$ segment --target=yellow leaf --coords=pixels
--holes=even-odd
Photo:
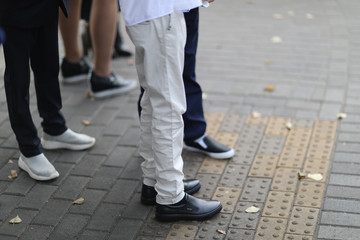
[[[295,13],[292,11],[288,11],[288,15],[291,16],[295,16]]]
[[[9,223],[14,224],[18,224],[22,222],[21,218],[17,215],[16,217],[11,219],[9,222]]]
[[[275,87],[273,86],[267,86],[263,89],[266,91],[267,91],[271,92],[275,90]]]
[[[306,15],[307,20],[308,19],[313,19],[314,18],[312,14],[308,13]]]
[[[307,177],[309,178],[317,181],[321,181],[323,178],[322,174],[318,173],[314,173],[316,174],[308,174]]]
[[[14,161],[10,159],[8,162],[10,164],[14,163],[12,162]]]
[[[275,14],[272,16],[276,19],[283,19],[283,15],[279,14]]]
[[[18,177],[18,174],[16,170],[11,170],[10,173],[12,175],[8,175],[9,180],[10,179],[14,179]]]
[[[279,36],[276,36],[272,37],[271,41],[274,43],[281,43],[282,41],[282,40]]]
[[[252,113],[252,118],[260,118],[261,117],[261,113],[254,111]]]
[[[84,198],[80,197],[82,198],[79,198],[74,201],[73,200],[73,204],[75,204],[80,205],[84,203]]]
[[[338,119],[343,119],[347,117],[347,114],[345,113],[341,113],[337,114],[337,116]]]
[[[298,179],[304,179],[306,176],[307,175],[301,172],[298,172]]]
[[[218,232],[222,234],[226,235],[226,232],[223,230],[217,229],[217,233]]]
[[[207,94],[206,93],[202,93],[202,99],[207,99]]]
[[[83,125],[88,126],[91,124],[90,121],[84,120],[82,122]]]
[[[248,208],[244,211],[247,213],[255,213],[259,212],[260,209],[254,206],[252,206]]]
[[[268,59],[264,61],[266,62],[264,63],[268,64],[272,64],[273,62],[273,61]]]
[[[292,128],[292,124],[293,123],[290,122],[286,123],[286,128],[289,130],[293,129]]]

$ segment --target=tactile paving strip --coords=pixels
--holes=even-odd
[[[312,182],[301,182],[299,186],[299,187],[295,201],[295,205],[303,206],[304,207],[309,207],[320,208],[322,203],[322,197],[323,197],[326,185],[324,183]]]
[[[257,125],[250,125],[246,124],[240,134],[239,137],[238,143],[240,144],[247,143],[257,145],[260,143],[265,131],[265,127],[267,126]]]
[[[327,177],[328,168],[330,163],[331,162],[327,160],[315,159],[306,159],[304,167],[303,172],[307,174],[310,173],[315,174],[313,173],[318,173],[322,174],[323,178],[323,179],[319,181],[324,182],[325,182]]]
[[[286,223],[287,223],[286,219],[262,217],[259,223],[259,227],[257,229],[254,240],[262,240],[279,239],[283,239],[283,237],[285,233]]]
[[[185,178],[193,178],[195,177],[197,173],[199,168],[200,168],[201,164],[202,163],[198,162],[184,161],[184,165],[183,170]]]
[[[306,119],[295,119],[293,120],[292,121],[293,127],[296,128],[307,128],[312,129],[314,125],[314,120]]]
[[[193,195],[199,198],[210,199],[213,195],[217,187],[217,184],[220,178],[220,175],[210,174],[199,174],[195,177],[200,181],[201,185],[201,187],[199,191]]]
[[[260,178],[248,178],[245,184],[240,198],[242,201],[261,202],[265,202],[266,196],[267,198],[267,193],[270,187],[271,181],[270,179]]]
[[[239,188],[232,188],[222,187],[218,187],[216,190],[212,199],[217,200],[219,200],[222,204],[224,209],[220,210],[224,213],[231,213],[234,211],[235,207],[240,195],[241,189]]]
[[[203,239],[205,240],[212,239],[216,240],[225,239],[226,234],[224,234],[224,232],[226,233],[227,231],[228,225],[230,221],[232,215],[228,214],[221,213],[216,215],[210,219],[205,221],[200,224],[199,230],[195,238],[196,239]]]
[[[277,136],[265,135],[259,147],[258,153],[256,154],[263,155],[280,155],[282,151],[283,146],[285,142],[286,137],[282,136]]]
[[[247,117],[234,114],[227,114],[224,119],[222,124],[219,130],[221,132],[240,133],[242,132],[242,129],[245,123],[246,118]]]
[[[217,113],[204,113],[207,124],[206,134],[214,138],[216,135],[221,126],[222,123],[225,116],[225,114]]]
[[[228,146],[233,147],[234,147],[238,139],[239,135],[235,133],[218,132],[215,137],[215,141],[216,140],[221,143]]]
[[[242,188],[246,180],[247,175],[250,167],[247,165],[242,165],[228,164],[224,172],[220,181],[219,185],[225,187],[231,187]]]
[[[285,236],[284,240],[313,240],[313,237],[312,236],[300,235],[289,234],[285,234]]]
[[[315,231],[316,227],[317,220],[319,213],[319,209],[303,207],[294,207],[289,222],[287,230],[287,233],[298,234],[309,235],[313,235]]]
[[[298,175],[299,169],[285,168],[277,168],[272,182],[271,189],[271,190],[280,191],[286,191],[295,192],[296,190],[297,185],[298,181]]]
[[[259,221],[263,207],[263,203],[249,202],[239,202],[236,207],[232,218],[230,223],[230,227],[234,228],[251,229],[256,229],[258,221]],[[245,210],[250,207],[252,207],[253,206],[259,208],[259,212],[255,213],[246,213]]]
[[[301,168],[303,165],[306,153],[306,147],[292,146],[285,146],[280,156],[278,164],[279,167],[299,168]]]
[[[249,176],[256,177],[267,177],[272,178],[274,174],[276,167],[278,159],[278,156],[256,155],[249,173]]]
[[[337,126],[337,121],[323,120],[319,120],[315,122],[315,125],[312,137],[314,139],[329,139],[327,140],[335,139],[336,132]]]
[[[248,116],[246,120],[246,124],[259,125],[267,125],[268,121],[269,121],[269,117],[256,117],[256,118],[252,116]]]
[[[229,228],[226,236],[226,240],[249,240],[254,238],[255,231],[251,230],[239,229]]]
[[[308,128],[295,128],[290,131],[286,141],[285,144],[285,146],[297,146],[305,148],[308,146],[309,141],[311,137],[312,129]]]
[[[307,158],[318,159],[326,160],[330,160],[332,152],[332,150],[334,142],[332,140],[322,139],[312,139],[310,143],[309,149],[308,151]]]
[[[252,162],[256,153],[257,147],[256,145],[250,144],[237,144],[237,145],[235,148],[235,156],[232,158],[230,160],[231,163],[240,164],[250,165]]]
[[[267,135],[286,136],[288,135],[289,131],[290,130],[286,128],[286,124],[290,122],[291,122],[291,120],[290,118],[272,117],[271,117],[267,126],[265,133]]]
[[[197,226],[191,225],[177,224],[173,224],[167,236],[166,240],[172,240],[185,239],[183,240],[190,239],[194,239],[195,236],[197,232],[198,228]]]
[[[207,156],[203,162],[198,172],[201,173],[218,174],[222,174],[222,173],[224,170],[227,163],[227,161],[221,160],[212,159],[208,157]]]
[[[268,195],[268,197],[264,207],[263,214],[261,214],[265,217],[273,217],[286,218],[290,215],[291,207],[294,197],[294,193],[290,192],[270,191]]]

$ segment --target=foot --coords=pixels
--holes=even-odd
[[[18,162],[19,167],[30,175],[30,177],[36,180],[43,181],[50,180],[58,177],[60,175],[59,174],[54,167],[48,160],[43,153],[32,157],[27,158],[21,154],[19,159]]]
[[[90,64],[83,58],[78,62],[74,63],[70,62],[65,58],[63,58],[61,65],[61,71],[63,78],[63,82],[66,83],[75,83],[83,81],[87,81],[89,77],[89,75],[91,68]]]
[[[205,220],[210,218],[221,211],[223,205],[219,201],[215,200],[207,200],[199,199],[185,193],[185,197],[178,203],[170,205],[164,205],[156,204],[156,210],[155,215],[159,221],[165,221],[188,220],[195,220],[200,221]]]
[[[234,156],[234,149],[233,149],[218,142],[210,137],[206,135],[204,135],[204,136],[193,142],[185,142],[184,147],[186,149],[190,151],[206,153],[205,154],[213,158],[218,159],[225,159],[230,158]]]
[[[90,148],[95,144],[95,138],[91,137],[87,135],[74,132],[70,129],[67,129],[63,134],[56,136],[52,136],[45,133],[44,134],[41,140],[43,148],[46,149],[50,150],[59,149],[82,150]]]
[[[156,203],[156,196],[157,194],[155,188],[144,184],[142,186],[141,198],[141,202],[145,205],[155,205]],[[184,192],[189,194],[193,194],[200,190],[201,185],[199,180],[195,179],[194,179],[183,180],[184,184]]]
[[[92,72],[91,74],[90,83],[90,88],[92,95],[96,98],[102,98],[111,96],[116,95],[125,94],[135,89],[137,85],[135,80],[125,79],[113,73],[111,73],[110,77],[101,77],[96,74],[97,73]]]

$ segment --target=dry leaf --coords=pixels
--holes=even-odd
[[[226,232],[223,230],[217,229],[217,232],[222,234],[226,235]]]
[[[283,19],[283,15],[279,14],[275,14],[272,16],[276,19]]]
[[[80,205],[84,203],[84,198],[80,197],[82,198],[78,198],[77,200],[73,201],[73,205],[74,204]]]
[[[260,209],[254,206],[252,206],[248,208],[244,211],[247,213],[255,213],[259,212]]]
[[[13,162],[11,159],[7,162],[10,164],[14,163]]]
[[[267,86],[263,89],[266,91],[267,91],[271,92],[275,90],[275,87],[273,86]]]
[[[90,121],[84,120],[82,120],[82,124],[86,126],[89,126],[91,124]]]
[[[338,119],[343,119],[347,117],[347,114],[345,113],[341,113],[337,114],[337,116]]]
[[[247,3],[250,4],[254,3],[254,1],[252,0],[247,0]]]
[[[306,13],[306,18],[309,19],[313,19],[314,18],[312,14],[308,13],[307,15]]]
[[[307,177],[316,181],[321,181],[323,178],[322,174],[318,173],[314,173],[316,174],[308,174]]]
[[[291,128],[293,127],[291,122],[287,122],[286,124],[286,128],[289,130],[293,129]]]
[[[17,215],[16,217],[11,219],[9,222],[9,223],[14,224],[18,224],[22,222],[21,218]]]
[[[266,62],[264,63],[268,64],[272,64],[273,62],[273,61],[268,59],[264,61]]]
[[[14,179],[18,177],[18,174],[16,170],[11,170],[10,173],[12,175],[8,175],[9,180],[10,179]]]
[[[261,113],[254,111],[253,111],[251,116],[253,117],[251,118],[260,118],[261,117]]]
[[[279,36],[276,36],[272,37],[271,41],[274,43],[281,43],[282,41],[282,40]]]
[[[207,94],[206,93],[202,93],[202,99],[207,99]]]
[[[288,15],[291,16],[295,16],[295,13],[292,11],[288,11]]]
[[[89,89],[87,92],[87,97],[90,98],[92,97],[92,95]]]
[[[301,172],[298,172],[298,179],[304,179],[306,176],[307,175]]]
[[[128,64],[129,66],[133,66],[135,63],[136,62],[132,59],[130,59],[129,61],[128,59]]]

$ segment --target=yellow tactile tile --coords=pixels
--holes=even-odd
[[[221,143],[228,146],[233,148],[237,142],[239,135],[235,133],[219,132],[218,132],[215,137],[215,141],[216,140]]]
[[[295,192],[298,182],[298,175],[299,169],[287,168],[277,168],[272,182],[271,189],[271,190],[278,191],[286,191]]]
[[[255,234],[254,240],[268,240],[273,239],[271,240],[283,239],[283,237],[285,233],[287,221],[287,219],[262,217],[260,220],[259,225]]]
[[[304,162],[305,157],[307,149],[305,147],[295,146],[285,146],[280,156],[278,164],[279,167],[299,168],[301,168]]]
[[[246,124],[259,125],[267,125],[268,121],[269,121],[269,117],[258,117],[248,116],[246,120]]]
[[[319,213],[319,209],[314,208],[302,207],[294,207],[290,218],[287,230],[287,233],[298,234],[308,235],[312,235],[314,234]]]
[[[194,225],[175,224],[173,224],[167,236],[166,240],[176,240],[180,239],[187,240],[194,239],[198,229],[198,227]]]
[[[289,123],[291,123],[291,119],[289,118],[275,117],[271,117],[267,126],[265,133],[267,135],[286,136],[288,135],[289,131],[289,129],[285,126]]]
[[[220,210],[224,213],[233,213],[236,206],[237,201],[238,202],[241,191],[241,189],[239,188],[234,188],[218,187],[215,192],[213,198],[215,200],[219,200],[222,204],[224,209]]]
[[[198,173],[218,174],[222,174],[226,166],[227,162],[223,160],[218,160],[207,157],[206,157],[201,166],[199,169]]]
[[[315,126],[313,132],[312,138],[317,139],[326,139],[331,140],[335,139],[336,132],[337,126],[337,121],[325,120],[319,120],[315,122]]]
[[[262,215],[262,216],[266,217],[270,217],[287,218],[290,214],[292,204],[294,197],[294,193],[290,192],[270,191],[267,198]]]
[[[263,177],[272,178],[275,172],[276,167],[278,159],[278,156],[272,155],[256,155],[250,170],[249,175],[249,176],[258,177]]]
[[[301,182],[298,189],[297,194],[294,205],[296,205],[306,207],[320,208],[322,203],[322,200],[324,193],[326,185],[324,183],[314,182]]]

